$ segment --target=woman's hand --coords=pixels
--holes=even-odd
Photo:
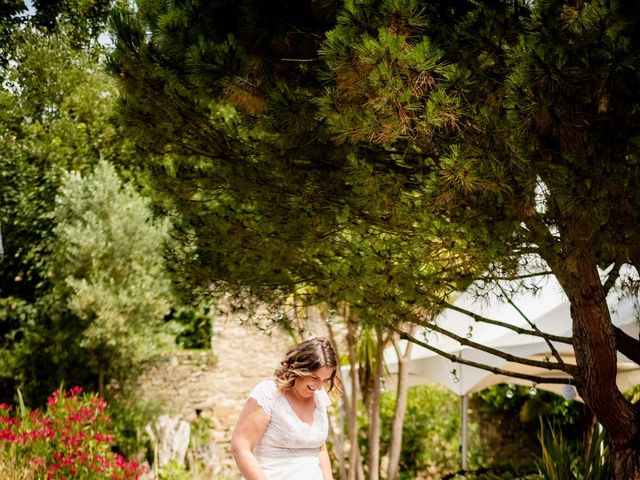
[[[331,466],[330,459],[327,448],[325,442],[320,449],[319,453],[319,457],[320,465],[323,477],[323,480],[333,480],[333,476]]]

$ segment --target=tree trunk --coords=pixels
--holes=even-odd
[[[98,393],[103,399],[105,396],[104,373],[104,369],[100,367],[98,374]]]
[[[640,449],[638,449],[638,417],[636,409],[621,393],[616,384],[617,363],[615,333],[602,285],[594,259],[569,256],[565,264],[572,267],[568,274],[556,274],[570,300],[573,325],[573,342],[579,374],[576,380],[579,393],[607,432],[611,446],[613,478],[617,480],[640,480]]]
[[[345,460],[344,427],[344,415],[346,414],[347,418],[350,418],[348,403],[343,400],[343,407],[340,416],[341,421],[337,427],[332,429],[334,440],[334,456],[338,461],[339,479],[347,479],[347,468]],[[336,357],[340,360],[341,356],[333,329],[325,316],[324,321],[331,341],[334,347],[336,353]]]
[[[369,413],[369,427],[368,431],[369,439],[369,480],[379,480],[380,454],[380,408],[381,386],[381,380],[383,373],[383,360],[384,342],[383,333],[380,329],[376,328],[376,335],[377,339],[375,357],[375,372],[373,380],[373,388],[371,393],[371,397]]]
[[[635,445],[618,445],[614,443],[610,443],[610,449],[612,473],[611,478],[615,480],[640,480],[640,444],[636,441]]]
[[[351,368],[349,373],[351,388],[349,400],[345,397],[345,405],[349,405],[346,409],[348,417],[348,426],[350,451],[348,476],[347,480],[356,480],[357,470],[359,459],[358,433],[357,416],[358,387],[357,368],[357,361],[355,349],[356,343],[355,333],[356,325],[351,318],[344,315],[347,319],[347,339],[349,363]]]
[[[397,394],[392,425],[391,434],[387,480],[397,480],[399,472],[400,453],[401,453],[403,433],[403,424],[407,406],[409,371],[408,366],[411,356],[413,342],[407,342],[405,352],[401,353],[396,341],[394,341],[398,361],[397,384]]]

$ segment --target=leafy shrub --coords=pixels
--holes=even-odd
[[[0,404],[0,454],[6,462],[13,462],[13,468],[30,468],[36,479],[59,480],[70,478],[92,480],[124,480],[137,479],[145,470],[134,461],[128,461],[122,456],[112,451],[111,446],[115,439],[110,429],[111,420],[106,412],[106,402],[100,397],[94,394],[83,394],[81,388],[75,387],[65,392],[61,389],[53,393],[48,399],[46,413],[38,409],[29,411],[22,405],[16,414],[12,405]]]
[[[536,463],[540,457],[540,447],[538,435],[540,430],[540,419],[555,422],[565,437],[575,443],[583,437],[583,408],[581,404],[542,390],[532,391],[526,387],[513,385],[499,384],[472,395],[470,402],[474,411],[473,416],[483,434],[483,439],[486,444],[484,451],[484,458],[477,463],[482,466],[495,468],[510,467],[523,472],[536,472]]]
[[[115,399],[109,399],[110,415],[112,421],[111,425],[115,438],[112,449],[127,457],[143,458],[149,454],[149,439],[147,434],[144,430],[144,426],[149,424],[160,415],[162,408],[159,401],[137,399],[130,396],[124,397],[120,396]],[[147,458],[150,462],[153,458]]]
[[[164,465],[159,473],[159,480],[189,480],[193,479],[193,474],[187,470],[186,466],[180,465],[176,460],[172,460]]]
[[[170,319],[178,323],[180,327],[180,331],[176,337],[176,343],[180,346],[187,349],[205,349],[210,348],[212,331],[211,320],[208,306],[201,309],[197,309],[190,307],[184,307],[170,313]]]
[[[403,429],[403,438],[400,462],[400,479],[415,479],[417,473],[430,467],[435,468],[442,472],[457,469],[459,465],[460,433],[460,399],[442,387],[425,385],[409,388],[407,406]],[[391,434],[390,430],[395,404],[395,393],[387,393],[382,396],[381,405],[381,446],[382,452],[388,452]]]

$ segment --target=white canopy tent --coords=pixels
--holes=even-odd
[[[554,278],[535,294],[524,294],[511,298],[512,304],[498,300],[495,295],[488,302],[471,293],[464,294],[455,302],[455,306],[486,318],[531,330],[528,320],[539,330],[546,333],[569,338],[572,331],[568,300]],[[466,471],[467,443],[467,402],[469,394],[495,384],[506,383],[534,386],[532,381],[507,376],[452,361],[426,348],[414,345],[408,368],[410,385],[436,383],[444,386],[462,398],[462,468]],[[542,361],[555,359],[547,341],[541,337],[521,334],[503,327],[477,322],[470,316],[459,311],[448,310],[436,319],[435,323],[461,337],[465,337],[472,341],[518,357]],[[545,378],[555,378],[568,377],[564,372],[514,363],[469,346],[465,346],[441,333],[425,331],[415,336],[420,340],[450,355],[504,370]],[[633,337],[638,338],[637,299],[619,300],[612,298],[609,302],[614,324]],[[640,383],[640,367],[619,354],[618,373],[618,384],[622,391]],[[580,400],[574,388],[568,385],[539,382],[534,387]],[[389,375],[388,381],[392,382],[399,366],[394,347],[385,350],[385,360]],[[552,342],[565,363],[576,363],[571,345],[566,343]]]

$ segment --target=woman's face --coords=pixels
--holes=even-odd
[[[324,366],[318,369],[308,376],[297,377],[294,383],[293,388],[298,395],[305,398],[313,396],[316,390],[323,388],[330,380],[334,373],[334,368]]]

